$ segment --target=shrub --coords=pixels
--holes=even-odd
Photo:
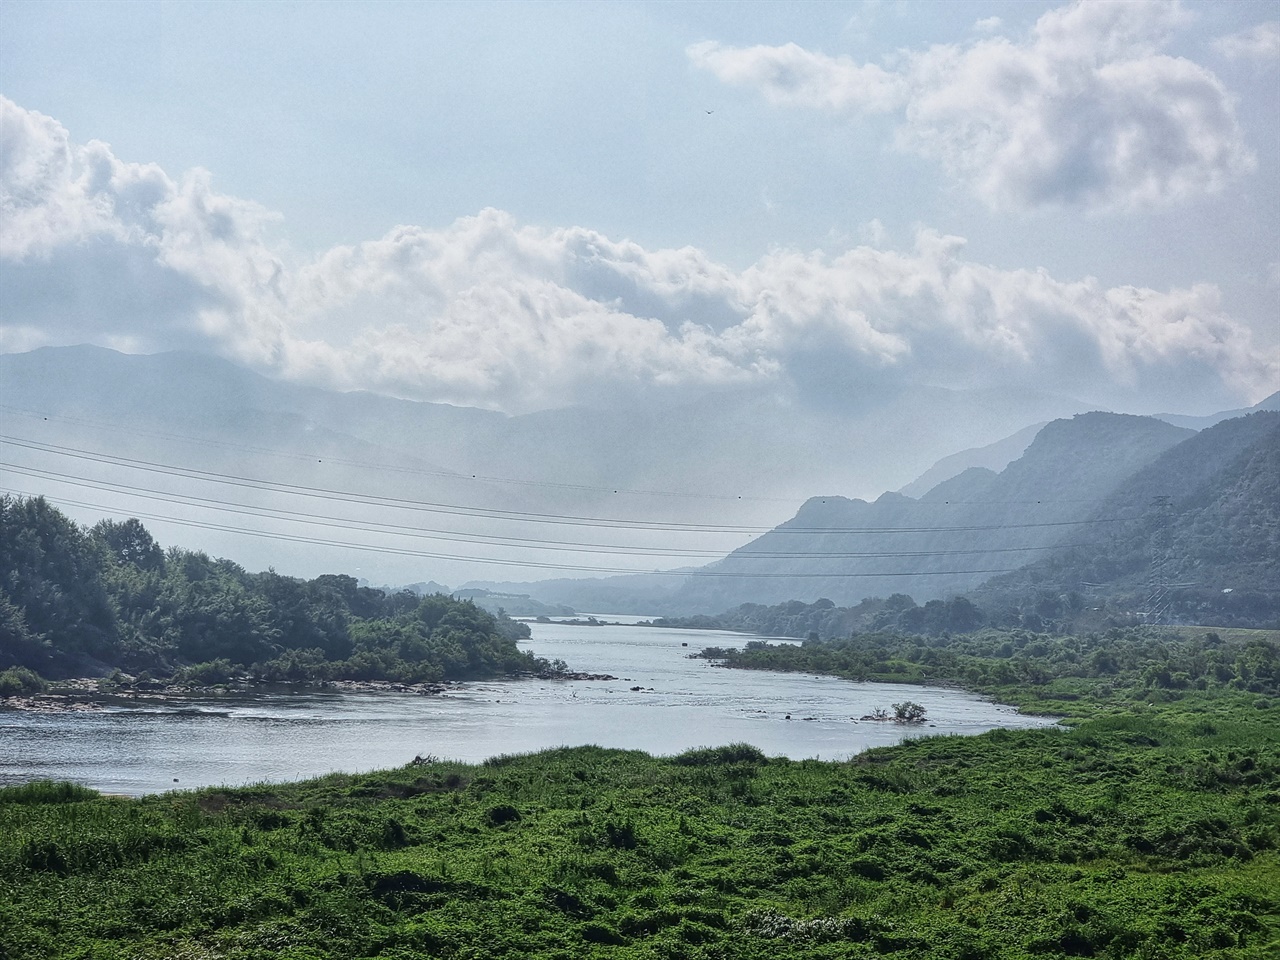
[[[735,743],[720,747],[691,749],[673,758],[676,764],[684,766],[711,766],[738,763],[767,763],[767,756],[759,749],[747,743]]]
[[[41,692],[47,689],[47,683],[36,672],[24,667],[12,667],[0,673],[0,698],[4,698]]]
[[[228,683],[233,677],[235,670],[230,660],[223,658],[213,660],[193,665],[181,671],[180,678],[181,682],[199,686],[211,686]]]
[[[514,806],[507,804],[502,804],[490,808],[486,813],[486,819],[489,824],[493,826],[498,826],[520,820],[520,813]]]

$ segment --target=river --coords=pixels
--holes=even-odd
[[[869,748],[924,734],[975,734],[999,727],[1034,727],[1051,723],[957,690],[845,681],[831,677],[725,669],[688,656],[706,646],[741,646],[755,637],[729,633],[644,627],[630,624],[599,626],[535,623],[525,647],[548,659],[564,659],[573,670],[617,676],[613,681],[550,681],[530,679],[467,683],[437,697],[391,692],[364,693],[316,691],[230,694],[151,702],[87,713],[0,712],[0,785],[44,778],[71,780],[107,792],[138,795],[172,789],[303,779],[335,771],[353,772],[404,765],[418,755],[469,761],[566,745],[595,744],[671,755],[696,747],[748,741],[770,755],[841,760]],[[861,716],[907,698],[925,706],[929,722],[917,727],[857,720]]]

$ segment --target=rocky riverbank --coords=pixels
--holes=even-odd
[[[295,691],[301,689],[342,692],[376,693],[380,692],[435,696],[447,694],[467,681],[439,681],[412,683],[378,680],[331,680],[300,684],[287,684],[256,679],[245,679],[212,686],[197,686],[128,678],[125,682],[107,678],[73,678],[56,682],[47,690],[0,698],[0,710],[52,713],[92,712],[157,702],[169,702],[194,698],[213,698],[231,693],[262,692],[285,689]],[[615,681],[617,677],[607,674],[549,671],[522,675],[518,678],[551,681]]]

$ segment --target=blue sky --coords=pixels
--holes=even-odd
[[[728,386],[786,387],[814,357],[834,358],[855,382],[886,376],[956,388],[1034,385],[1121,410],[1199,412],[1260,399],[1280,385],[1280,3],[438,4],[34,3],[0,2],[0,95],[6,97],[0,245],[1,350],[89,341],[143,353],[176,347],[209,350],[282,378],[518,412],[610,398],[642,401]]]

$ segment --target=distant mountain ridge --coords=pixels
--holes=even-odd
[[[1091,549],[1064,549],[1014,572],[988,581],[972,594],[978,602],[993,609],[1016,604],[1020,598],[1080,596],[1095,604],[1103,600],[1146,619],[1230,624],[1239,621],[1255,624],[1280,622],[1280,412],[1264,411],[1221,421],[1165,452],[1120,485],[1096,513],[1132,517]]]
[[[970,467],[982,467],[997,472],[1022,455],[1045,423],[1038,423],[1027,427],[1008,437],[982,447],[964,450],[941,459],[919,477],[897,491],[903,495],[920,498],[940,483],[956,476]],[[1280,390],[1251,407],[1227,410],[1204,416],[1197,416],[1163,413],[1151,415],[1156,419],[1181,427],[1196,430],[1202,430],[1225,420],[1237,418],[1259,411],[1280,411]]]
[[[1067,399],[1027,396],[1018,404],[993,394],[885,386],[856,410],[794,408],[751,391],[727,391],[640,413],[578,407],[521,416],[358,393],[342,393],[270,380],[223,360],[193,354],[125,355],[92,346],[0,355],[0,393],[5,433],[20,440],[3,446],[10,490],[56,496],[90,522],[106,513],[143,518],[166,542],[191,543],[249,566],[309,576],[340,569],[380,584],[440,580],[594,612],[714,612],[743,601],[829,598],[852,603],[863,596],[907,592],[922,600],[962,591],[1103,526],[1090,512],[1124,480],[1192,435],[1168,419],[1078,412]],[[869,502],[844,496],[810,497],[814,489],[846,491],[865,486],[872,460],[888,451],[901,469],[916,463],[918,480]],[[529,578],[560,572],[608,570],[629,552],[658,573],[541,581],[518,576],[526,559]],[[694,540],[687,530],[716,524],[769,531],[735,550],[722,533]],[[477,579],[468,557],[511,561],[492,578]],[[937,453],[1009,430],[1003,439],[938,459]],[[700,569],[678,555],[717,554],[724,558]],[[660,559],[672,544],[696,548]],[[1056,417],[1038,431],[1024,422]]]
[[[1243,417],[1256,412],[1280,412],[1280,391],[1277,391],[1251,407],[1218,412],[1207,416],[1193,416],[1164,413],[1153,415],[1157,418],[1172,424],[1198,430],[1202,430],[1215,425],[1225,420]]]
[[[1159,573],[1163,582],[1199,581],[1207,586],[1173,597],[1185,617],[1194,608],[1219,611],[1229,621],[1266,622],[1267,610],[1280,608],[1280,431],[1280,414],[1264,411],[1222,421],[1199,433],[1155,419],[1096,413],[1048,424],[1023,456],[999,473],[975,466],[937,485],[917,500],[888,492],[872,503],[837,497],[811,498],[789,522],[680,582],[663,576],[520,584],[521,589],[566,603],[589,602],[589,609],[627,609],[671,615],[717,613],[744,603],[812,602],[821,597],[846,606],[864,597],[906,593],[920,601],[967,593],[988,610],[1053,608],[1071,593],[1116,600],[1123,615],[1140,618],[1153,583],[1151,554],[1160,526],[1174,516],[1182,519],[1169,526],[1170,547],[1180,559]],[[924,510],[946,518],[950,531],[919,522]],[[969,559],[966,572],[933,573]],[[980,572],[996,565],[1012,569],[1007,574]]]
[[[499,518],[515,514],[595,517],[683,525],[775,526],[815,489],[882,489],[883,475],[911,476],[959,444],[1002,436],[1031,420],[1077,412],[1081,405],[1068,398],[1023,394],[1015,404],[991,392],[964,393],[920,386],[883,385],[851,411],[749,389],[729,389],[634,412],[599,405],[518,415],[360,393],[342,393],[268,379],[225,360],[194,354],[128,355],[84,345],[0,356],[0,391],[5,433],[46,448],[5,446],[6,461],[44,474],[12,481],[12,489],[58,495],[71,514],[89,522],[107,512],[142,513],[165,542],[189,543],[194,522],[202,546],[255,568],[272,566],[305,576],[342,568],[374,582],[465,581],[478,573],[464,566],[467,556],[515,561],[511,567],[484,565],[507,578],[533,559],[530,576],[595,568],[681,566],[678,556],[655,559],[668,543],[715,554],[741,541],[595,526],[580,529]],[[104,462],[104,455],[280,484],[465,507],[453,513],[396,512],[353,499],[299,502],[258,486],[230,493],[207,482]],[[145,489],[205,498],[207,507],[176,507],[124,491]],[[536,542],[602,543],[608,550],[538,552]],[[334,515],[360,527],[359,537],[315,523]],[[269,522],[230,517],[215,504],[270,514]],[[230,529],[252,527],[272,534],[269,540],[249,538]],[[418,528],[451,531],[449,539],[428,539]],[[285,510],[317,516],[307,523],[279,516]],[[343,547],[348,539],[368,544],[361,553]],[[896,443],[908,431],[914,440],[908,448]]]
[[[1023,454],[1046,423],[1040,422],[1029,426],[1008,437],[983,447],[958,452],[940,460],[916,479],[897,491],[901,494],[919,499],[939,484],[955,477],[968,469],[981,468],[997,473]]]
[[[1106,413],[1090,413],[1045,425],[1022,456],[998,473],[973,469],[940,485],[918,500],[888,492],[872,503],[833,497],[810,499],[792,519],[689,579],[673,598],[675,605],[722,611],[744,602],[775,603],[785,599],[826,597],[840,605],[850,605],[870,595],[908,594],[920,601],[971,590],[999,570],[1017,567],[1059,544],[1098,536],[1107,518],[1088,519],[1117,485],[1194,432],[1153,419]]]

